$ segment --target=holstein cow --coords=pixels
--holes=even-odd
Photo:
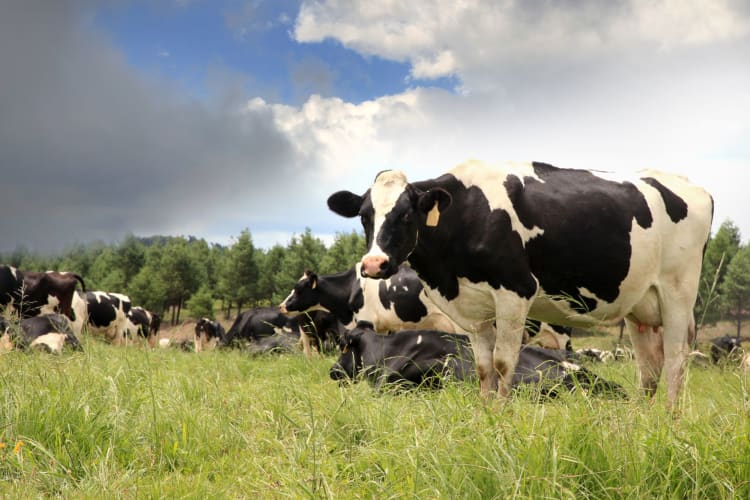
[[[331,350],[337,349],[339,341],[346,329],[340,320],[333,313],[323,310],[311,310],[294,316],[295,313],[291,313],[292,321],[296,321],[299,327],[300,339],[303,349],[304,354],[310,358],[313,349],[320,353],[324,352],[326,349]]]
[[[359,322],[355,328],[345,334],[340,345],[342,353],[328,373],[333,380],[352,379],[362,376],[379,387],[388,384],[414,385],[435,388],[440,387],[445,376],[461,381],[472,378],[475,373],[474,359],[469,340],[466,336],[430,330],[405,330],[390,336],[377,335],[369,322]],[[523,384],[538,385],[542,394],[555,397],[561,388],[568,390],[584,389],[593,394],[625,395],[624,389],[619,385],[602,379],[585,368],[569,361],[567,351],[528,345],[522,347],[512,380],[513,387]]]
[[[201,352],[208,348],[215,348],[218,344],[222,343],[225,336],[225,328],[218,322],[209,318],[201,318],[196,324],[195,329],[194,344],[196,352]]]
[[[563,349],[568,351],[572,351],[571,337],[572,331],[571,327],[550,324],[528,318],[526,324],[524,339],[523,344],[536,345],[551,349]]]
[[[743,352],[740,338],[733,336],[725,335],[720,337],[715,338],[711,341],[710,356],[712,362],[717,363],[721,360],[726,358],[729,359],[734,358],[735,360],[740,358]]]
[[[82,347],[72,330],[68,318],[60,314],[52,313],[24,319],[19,323],[14,325],[0,316],[0,344],[6,349],[15,347],[24,350],[30,348],[41,348],[53,353],[61,353],[64,347],[80,351]]]
[[[242,339],[249,342],[256,339],[273,335],[282,331],[298,331],[298,327],[297,322],[293,320],[286,315],[281,313],[278,307],[257,307],[241,313],[237,317],[227,333],[221,345],[230,346],[237,340]]]
[[[95,291],[86,293],[86,297],[88,317],[88,331],[90,332],[102,334],[106,340],[115,345],[121,345],[125,343],[128,329],[128,315],[131,308],[131,299],[124,294]]]
[[[83,291],[85,291],[85,283],[82,277],[75,273],[51,271],[44,272],[22,271],[10,266],[0,265],[0,306],[11,306],[23,319],[39,315],[59,312],[74,320],[72,309],[72,302],[77,284],[80,283]]]
[[[482,393],[486,395],[496,389],[501,397],[507,395],[518,357],[527,316],[550,323],[576,327],[613,324],[625,318],[636,354],[641,386],[649,396],[655,392],[663,367],[666,373],[668,407],[676,403],[682,384],[689,337],[695,336],[694,310],[703,252],[710,231],[713,208],[712,196],[682,177],[654,171],[641,172],[641,177],[617,180],[609,173],[562,169],[543,163],[506,164],[500,167],[470,160],[436,179],[410,183],[402,171],[386,171],[378,174],[373,185],[363,196],[344,190],[329,196],[328,207],[344,217],[361,217],[369,249],[362,259],[362,275],[383,280],[396,273],[401,263],[408,261],[424,283],[429,297],[471,336]]]
[[[155,347],[157,337],[161,321],[161,315],[151,312],[140,306],[132,306],[127,314],[127,334],[131,336],[143,338],[147,342],[150,347]]]

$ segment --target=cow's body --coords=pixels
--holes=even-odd
[[[558,325],[553,325],[528,318],[526,324],[526,334],[523,344],[534,345],[550,349],[563,349],[568,351],[572,351],[571,336],[572,332],[572,328]]]
[[[219,322],[208,318],[201,318],[196,324],[194,332],[194,344],[196,352],[201,352],[208,349],[213,349],[219,344],[223,342],[225,335],[225,329]]]
[[[88,321],[88,332],[103,335],[106,340],[115,345],[121,345],[126,343],[126,338],[129,326],[128,315],[131,309],[131,299],[124,294],[95,291],[86,293]]]
[[[237,317],[224,338],[222,345],[231,345],[238,340],[252,341],[259,338],[273,335],[282,331],[290,332],[294,331],[298,332],[299,328],[296,321],[279,311],[278,307],[258,307],[239,313]]]
[[[297,351],[301,338],[299,331],[280,331],[270,336],[266,336],[255,339],[247,344],[247,348],[250,354],[259,355],[289,353]]]
[[[127,314],[127,334],[132,337],[138,337],[146,340],[150,347],[155,346],[161,322],[161,316],[146,309],[140,306],[132,306]]]
[[[417,271],[434,303],[470,334],[482,390],[486,395],[495,387],[501,396],[506,396],[518,356],[526,317],[568,326],[588,327],[626,320],[636,354],[642,389],[653,395],[663,367],[666,371],[668,407],[676,401],[684,378],[683,365],[694,326],[693,308],[697,292],[703,250],[710,233],[713,203],[709,194],[681,177],[652,171],[644,172],[640,178],[616,181],[608,174],[562,169],[539,163],[492,166],[472,160],[436,179],[409,184],[403,172],[390,171],[379,174],[370,190],[362,196],[342,190],[328,198],[329,208],[343,216],[361,216],[369,249],[362,261],[364,275],[376,278],[388,277],[406,260]]]
[[[85,283],[82,277],[74,273],[51,271],[44,272],[22,271],[10,266],[0,265],[0,306],[10,306],[23,318],[28,318],[39,315],[59,312],[73,320],[72,303],[76,287],[80,283],[83,291],[85,291]]]
[[[346,329],[340,320],[333,313],[322,310],[310,310],[292,317],[296,321],[299,327],[300,339],[304,353],[307,357],[311,356],[313,349],[320,353],[327,349],[332,350],[337,348],[340,339]]]
[[[345,334],[341,343],[342,353],[329,372],[333,380],[363,376],[378,386],[395,383],[420,386],[439,387],[445,377],[461,380],[472,379],[476,373],[471,346],[466,336],[430,330],[405,330],[390,336],[377,335],[366,322],[360,322],[353,330]],[[560,389],[573,390],[581,388],[592,393],[604,393],[621,396],[625,394],[621,386],[602,379],[586,369],[570,361],[568,351],[528,345],[521,349],[512,381],[514,387],[525,384],[537,385],[543,394],[554,396],[558,394]]]
[[[711,340],[710,356],[712,363],[717,363],[723,359],[730,358],[734,358],[739,359],[743,353],[741,339],[735,336],[724,335]]]
[[[60,314],[45,314],[21,320],[15,330],[7,321],[0,317],[0,337],[4,338],[0,342],[7,348],[17,348],[23,350],[30,348],[43,348],[49,352],[60,353],[65,347],[75,350],[82,350],[82,346],[74,334],[68,318]]]
[[[410,329],[430,329],[456,333],[457,326],[428,299],[417,274],[407,266],[401,266],[396,273],[386,279],[375,281],[361,276],[361,264],[341,273],[320,276],[308,270],[296,284],[293,290],[280,306],[282,311],[291,314],[320,309],[331,312],[348,328],[352,328],[359,321],[366,321],[374,325],[375,330],[380,333],[387,333]]]

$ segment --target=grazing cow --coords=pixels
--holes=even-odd
[[[738,359],[742,352],[741,339],[735,336],[724,335],[720,337],[715,338],[711,341],[710,356],[713,363],[717,363],[724,358],[731,358],[737,356]]]
[[[161,318],[159,314],[151,312],[140,306],[132,306],[127,314],[127,335],[132,336],[136,335],[141,338],[145,339],[148,343],[150,347],[154,347],[160,326]]]
[[[364,196],[343,190],[328,197],[328,208],[345,217],[361,217],[368,249],[361,261],[363,275],[382,280],[394,274],[406,260],[422,279],[429,298],[471,336],[482,393],[507,395],[517,361],[527,316],[554,324],[578,327],[614,324],[625,318],[636,354],[641,389],[653,396],[663,369],[666,373],[667,407],[676,403],[684,378],[684,363],[695,328],[693,308],[696,298],[704,247],[709,237],[714,204],[710,194],[679,176],[653,171],[642,172],[639,178],[617,180],[612,174],[557,168],[541,162],[495,166],[470,160],[438,178],[410,184],[402,171],[382,171]]]
[[[88,332],[102,334],[106,340],[115,345],[121,345],[125,343],[128,330],[128,315],[131,309],[131,301],[128,296],[117,293],[109,293],[101,291],[86,292],[86,297],[88,317]]]
[[[201,318],[196,324],[194,342],[196,352],[200,352],[208,348],[215,348],[218,344],[222,343],[225,335],[225,328],[218,322],[209,318]]]
[[[82,350],[82,346],[72,331],[69,319],[61,314],[51,313],[24,319],[15,327],[8,323],[4,318],[0,317],[0,337],[4,337],[0,342],[7,348],[16,347],[23,350],[30,348],[42,348],[49,352],[60,354],[65,347],[78,351]]]
[[[10,306],[17,311],[23,319],[43,314],[48,314],[58,311],[69,318],[74,319],[72,308],[73,297],[77,284],[80,283],[83,291],[85,291],[85,283],[82,277],[75,273],[51,271],[44,272],[22,271],[10,266],[0,265],[0,306]]]
[[[333,313],[346,327],[351,328],[359,321],[367,321],[373,324],[377,332],[382,333],[394,332],[409,329],[432,329],[449,332],[462,333],[450,319],[445,316],[426,296],[417,274],[407,266],[402,266],[388,279],[376,281],[361,277],[361,266],[358,264],[349,270],[335,274],[318,276],[314,271],[307,270],[294,287],[291,293],[279,307],[284,314],[294,314],[314,310],[324,310]]]
[[[284,331],[290,332],[299,330],[297,322],[281,312],[278,307],[257,307],[241,313],[237,317],[227,333],[220,345],[227,346],[231,346],[237,340],[242,339],[248,341],[268,336]]]
[[[440,386],[444,377],[449,376],[457,380],[473,379],[475,369],[471,347],[467,336],[430,330],[406,330],[390,336],[377,335],[368,322],[359,322],[355,328],[345,334],[340,345],[343,352],[328,373],[333,380],[354,379],[361,375],[379,387],[385,384],[395,384],[415,385],[436,388]],[[557,396],[561,387],[571,391],[581,388],[595,394],[625,395],[624,389],[617,384],[602,379],[583,367],[571,362],[567,351],[526,345],[521,350],[512,381],[514,387],[524,384],[538,385],[542,393],[549,396]]]

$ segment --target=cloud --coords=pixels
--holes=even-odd
[[[276,127],[270,113],[239,111],[236,98],[204,104],[187,98],[174,83],[146,78],[126,63],[105,37],[87,24],[82,6],[68,1],[42,5],[18,1],[3,8],[0,24],[0,66],[4,78],[0,90],[0,164],[3,170],[0,185],[0,227],[3,235],[0,250],[9,250],[19,244],[41,250],[57,249],[72,241],[117,240],[130,230],[139,234],[162,233],[182,234],[208,230],[224,212],[236,213],[239,220],[243,213],[260,212],[269,197],[252,194],[271,190],[282,179],[295,175],[294,147]],[[232,232],[238,234],[242,224]]]
[[[357,52],[410,63],[414,78],[433,78],[457,74],[469,88],[484,89],[511,67],[552,63],[561,58],[567,61],[628,51],[635,47],[651,50],[675,50],[682,47],[743,39],[750,31],[750,7],[738,0],[633,0],[621,2],[602,2],[595,0],[568,2],[527,1],[521,0],[455,2],[451,0],[435,0],[426,2],[304,1],[297,19],[294,34],[299,42],[318,42],[331,37]]]

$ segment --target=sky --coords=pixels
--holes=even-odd
[[[628,173],[650,167],[682,174],[709,190],[715,201],[714,230],[728,218],[737,225],[745,242],[750,238],[750,6],[746,0],[542,0],[450,1],[132,0],[3,0],[0,10],[0,253],[22,248],[48,253],[95,241],[117,243],[128,235],[190,235],[229,245],[247,228],[258,248],[285,244],[308,229],[329,244],[337,233],[360,230],[358,221],[344,219],[328,211],[326,197],[342,188],[363,193],[381,169],[403,169],[412,181],[434,178],[466,159],[541,161],[561,166]]]

